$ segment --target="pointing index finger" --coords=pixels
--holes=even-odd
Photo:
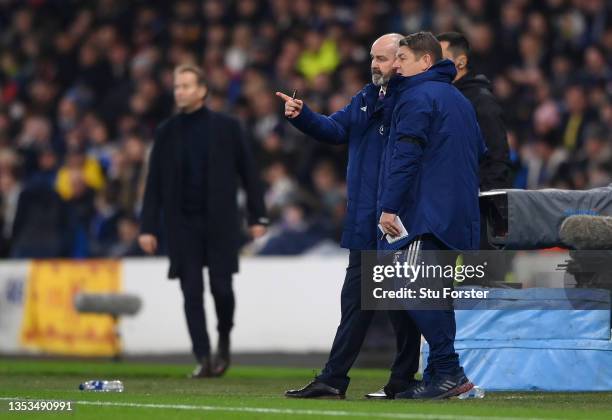
[[[282,100],[286,102],[291,100],[293,99],[289,96],[281,92],[276,91],[276,96],[280,97]]]

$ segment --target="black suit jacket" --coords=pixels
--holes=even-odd
[[[237,202],[237,190],[241,182],[247,194],[248,225],[259,224],[267,224],[266,212],[257,168],[245,135],[238,120],[226,115],[209,111],[209,124],[207,175],[207,258],[209,270],[214,273],[226,274],[238,272],[238,256],[241,226]],[[160,213],[168,248],[168,253],[170,260],[169,278],[176,278],[181,274],[180,260],[182,239],[180,239],[182,187],[181,127],[180,118],[174,116],[163,122],[157,129],[153,147],[149,161],[149,167],[143,204],[141,233],[157,234],[160,223]]]

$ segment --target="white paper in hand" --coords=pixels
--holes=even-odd
[[[397,236],[392,236],[388,234],[385,234],[386,239],[389,244],[392,244],[407,237],[409,234],[405,227],[404,226],[399,216],[396,216],[396,221],[399,225],[400,229],[400,234]],[[380,224],[378,226],[380,230],[384,233],[385,233]]]

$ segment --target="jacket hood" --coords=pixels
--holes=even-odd
[[[402,91],[410,88],[424,82],[431,81],[436,81],[451,84],[456,75],[456,69],[452,61],[446,59],[441,61],[440,61],[424,72],[413,76],[405,77],[401,76],[393,78],[390,82],[393,88]]]

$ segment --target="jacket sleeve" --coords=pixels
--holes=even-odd
[[[162,208],[161,179],[161,133],[162,129],[158,128],[155,133],[155,137],[152,149],[149,156],[148,171],[146,182],[141,217],[141,233],[146,234],[155,234],[158,230],[159,216]]]
[[[391,157],[389,161],[381,202],[382,211],[389,213],[397,214],[414,185],[421,163],[423,152],[429,140],[428,134],[431,123],[433,105],[430,100],[423,95],[416,95],[397,107],[392,118],[395,126],[394,138],[389,141],[388,146],[394,149],[386,151]]]
[[[235,121],[235,130],[237,142],[237,148],[236,159],[237,169],[247,196],[247,202],[248,222],[249,226],[254,225],[268,225],[270,221],[268,220],[263,195],[263,190],[260,179],[260,175],[255,161],[251,147],[249,146],[246,134],[240,123]]]
[[[288,120],[294,126],[301,131],[317,140],[325,143],[337,145],[347,143],[349,138],[350,116],[353,101],[345,106],[345,107],[329,116],[322,115],[314,112],[305,104],[297,117]]]
[[[509,159],[509,148],[501,109],[492,96],[491,98],[484,98],[476,106],[477,119],[488,151],[480,163],[480,178],[481,189],[485,190],[497,188],[507,188],[511,186],[511,175]]]

